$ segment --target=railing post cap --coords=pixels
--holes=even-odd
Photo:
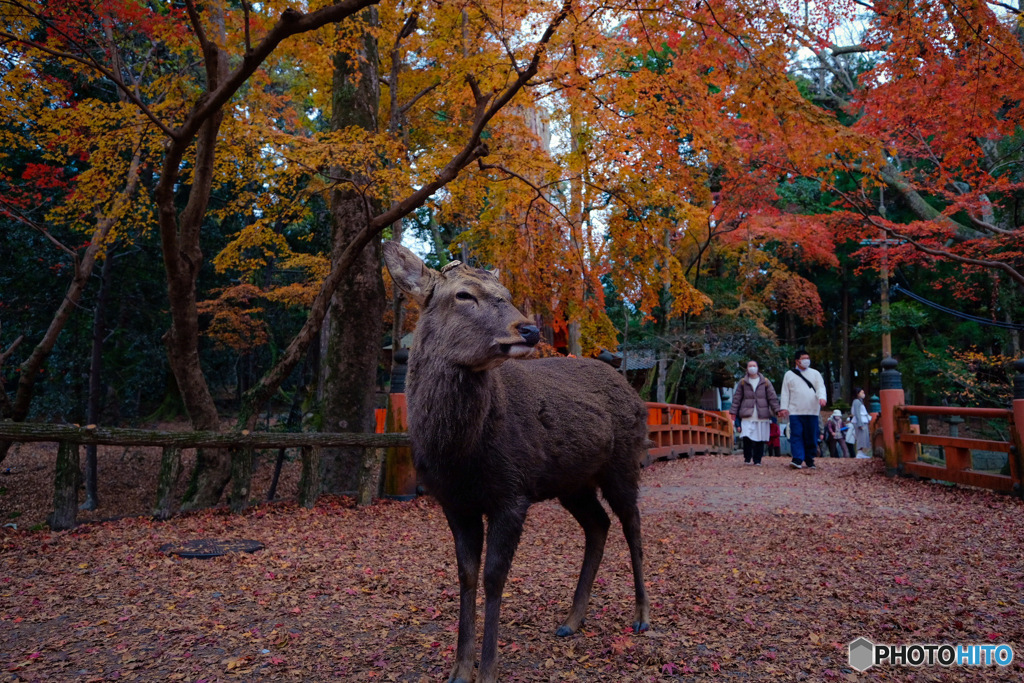
[[[879,383],[880,390],[895,389],[899,390],[903,389],[901,373],[897,369],[898,363],[895,358],[887,357],[881,361],[882,370],[880,374]]]
[[[1019,359],[1013,362],[1013,365],[1016,371],[1016,374],[1013,379],[1014,391],[1014,399],[1024,399],[1024,359]]]

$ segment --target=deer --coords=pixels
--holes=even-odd
[[[635,596],[634,633],[649,630],[649,600],[644,583],[641,521],[638,504],[641,459],[648,444],[645,404],[621,374],[600,360],[560,357],[526,360],[540,339],[539,328],[510,302],[510,293],[499,281],[497,273],[453,261],[439,271],[430,268],[410,250],[394,241],[383,243],[384,260],[395,284],[419,305],[420,313],[410,354],[406,388],[409,433],[417,475],[427,491],[438,500],[453,535],[460,591],[460,601],[456,655],[448,683],[469,683],[473,674],[476,643],[476,603],[486,518],[486,556],[483,569],[484,623],[477,683],[496,681],[499,620],[503,590],[531,504],[555,498],[583,528],[585,542],[583,562],[569,613],[555,631],[558,637],[574,635],[583,623],[611,522],[597,495],[598,489],[621,523],[630,554]]]

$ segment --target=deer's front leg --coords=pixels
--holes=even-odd
[[[445,509],[446,516],[454,538],[460,588],[460,608],[456,660],[449,679],[449,683],[469,683],[472,678],[474,663],[476,612],[476,599],[483,540],[483,525],[482,516],[478,514],[459,514]]]
[[[484,572],[485,594],[485,610],[483,642],[478,683],[492,683],[496,682],[498,636],[500,612],[503,591],[512,560],[518,545],[529,505],[529,501],[522,501],[514,507],[489,515],[487,537],[487,553]]]

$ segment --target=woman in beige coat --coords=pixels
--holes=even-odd
[[[742,439],[745,464],[761,465],[765,444],[770,439],[770,418],[780,410],[779,400],[773,386],[769,380],[760,374],[757,361],[752,360],[747,363],[747,374],[739,383],[733,397],[730,413],[734,421],[738,414],[741,420],[739,433]]]

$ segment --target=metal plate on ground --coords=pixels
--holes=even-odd
[[[224,555],[229,553],[242,552],[251,553],[263,549],[264,545],[260,541],[250,540],[230,540],[197,539],[193,540],[166,544],[160,547],[161,552],[172,553],[184,558],[207,559]]]

